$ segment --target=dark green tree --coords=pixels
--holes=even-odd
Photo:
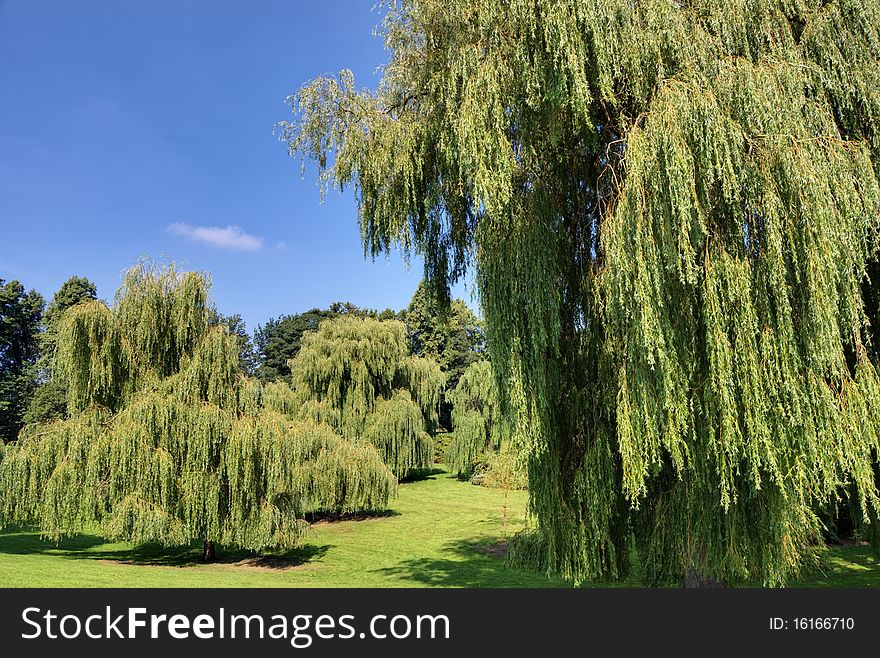
[[[459,379],[468,367],[485,356],[485,336],[481,322],[462,300],[457,299],[445,304],[434,295],[424,280],[419,285],[406,310],[400,314],[406,325],[411,349],[414,354],[434,359],[447,375],[447,386],[453,389],[457,384]]]
[[[328,310],[312,309],[301,314],[287,315],[271,319],[263,326],[258,326],[254,334],[254,342],[258,356],[259,364],[256,369],[256,375],[260,380],[265,382],[289,378],[290,372],[288,362],[298,354],[303,336],[307,331],[316,331],[320,322],[336,315]]]
[[[503,437],[510,437],[509,421],[501,413],[499,397],[491,366],[488,361],[478,361],[469,366],[454,389],[447,391],[446,398],[452,406],[452,427],[454,437],[445,457],[447,464],[461,474],[469,474],[476,463],[486,460],[488,454],[499,448]]]
[[[226,327],[230,334],[235,336],[239,345],[239,366],[244,374],[248,376],[254,375],[258,366],[258,359],[254,345],[250,335],[247,331],[246,325],[240,314],[228,315],[224,315],[216,312],[212,312],[210,321],[212,325],[222,325]]]
[[[359,307],[349,302],[334,302],[326,309],[315,308],[299,314],[286,315],[271,319],[263,326],[259,326],[254,334],[254,342],[258,364],[254,372],[260,380],[265,382],[289,378],[290,372],[288,362],[298,354],[305,333],[316,331],[321,321],[341,316],[368,317],[384,320],[397,318],[397,314],[390,309],[380,312]]]
[[[51,376],[37,386],[31,399],[23,415],[23,424],[43,423],[53,419],[62,419],[67,417],[67,406],[68,388],[63,379]],[[39,378],[43,379],[45,371],[38,368]]]
[[[69,308],[83,301],[93,300],[97,299],[97,289],[94,283],[84,277],[72,276],[63,283],[47,306],[44,318],[47,334],[57,330],[57,325],[65,311]]]
[[[354,189],[366,252],[375,256],[396,244],[423,255],[428,278],[443,290],[474,263],[491,359],[499,383],[520,380],[529,427],[529,496],[539,531],[524,542],[546,568],[578,581],[620,577],[627,571],[633,534],[648,582],[783,584],[813,554],[822,530],[816,508],[850,488],[865,518],[876,518],[880,503],[875,473],[880,442],[880,383],[868,350],[870,326],[879,320],[862,295],[868,264],[876,260],[880,196],[880,6],[875,0],[696,0],[607,0],[407,0],[385,4],[384,35],[389,55],[378,90],[358,90],[350,72],[314,80],[290,98],[295,117],[279,127],[291,153],[316,160],[323,184]]]
[[[471,364],[485,357],[485,337],[482,324],[462,300],[458,299],[450,301],[437,296],[435,290],[422,279],[407,308],[399,314],[407,326],[408,340],[413,354],[432,359],[438,363],[446,377],[446,390],[451,391],[456,387],[461,376]],[[448,431],[452,428],[452,405],[445,394],[439,408],[439,424]]]
[[[37,387],[37,360],[39,356],[41,321],[45,303],[43,297],[34,290],[27,292],[19,281],[5,282],[0,278],[0,440],[8,442],[16,439],[24,421],[24,415]]]
[[[39,384],[23,418],[25,424],[45,422],[54,418],[65,418],[67,411],[67,383],[61,378],[54,378],[51,373],[57,339],[58,325],[62,316],[67,309],[81,302],[98,299],[96,285],[84,277],[73,276],[64,282],[47,306],[43,319],[45,329],[40,338],[40,346],[41,354],[37,364]]]

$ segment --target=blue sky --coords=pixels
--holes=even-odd
[[[372,261],[363,257],[352,195],[330,192],[322,205],[313,171],[300,176],[300,165],[273,136],[273,125],[290,114],[283,99],[312,77],[350,67],[360,85],[376,86],[376,68],[386,59],[381,40],[372,35],[379,18],[371,0],[259,2],[49,2],[42,0],[0,0],[0,278],[19,280],[50,298],[64,280],[75,273],[96,282],[101,298],[112,299],[123,270],[141,257],[173,259],[185,268],[211,272],[214,302],[222,313],[241,313],[251,330],[269,318],[343,300],[375,308],[404,308],[422,275],[418,259],[407,270],[398,254]],[[463,286],[455,292],[474,306]]]

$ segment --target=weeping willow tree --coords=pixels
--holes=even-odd
[[[499,404],[499,397],[490,362],[484,360],[473,363],[464,371],[455,388],[447,393],[446,398],[452,405],[452,416],[454,436],[446,455],[446,463],[460,473],[471,473],[475,464],[500,447],[503,436],[509,435],[508,419],[503,416]]]
[[[815,510],[848,490],[866,520],[877,516],[878,382],[871,337],[877,306],[865,307],[866,267],[876,262],[880,191],[880,7],[876,0],[637,0],[402,0],[385,4],[383,31],[389,56],[378,90],[358,90],[350,71],[313,80],[289,98],[295,116],[279,126],[290,152],[317,161],[323,186],[354,187],[365,249],[375,256],[395,244],[424,256],[427,277],[443,290],[474,264],[493,366],[500,383],[520,377],[529,427],[529,501],[539,532],[525,541],[545,567],[577,581],[621,577],[628,569],[628,539],[634,534],[648,582],[735,583],[754,577],[771,586],[785,583],[809,557],[821,527]]]
[[[349,443],[324,424],[294,419],[293,392],[283,383],[264,386],[240,373],[238,339],[221,326],[209,327],[208,284],[203,276],[142,264],[129,270],[112,309],[93,300],[67,310],[59,326],[55,371],[68,380],[70,419],[30,426],[0,464],[0,521],[7,523],[40,523],[44,534],[54,539],[94,527],[113,540],[179,545],[204,540],[206,560],[213,558],[215,542],[253,550],[290,548],[300,542],[306,513],[318,511],[343,512],[384,509],[396,489],[396,480],[374,449]]]
[[[411,471],[430,467],[433,453],[432,433],[437,426],[440,397],[445,379],[438,365],[432,360],[410,355],[403,322],[343,316],[321,322],[316,332],[305,334],[299,354],[290,361],[295,398],[292,402],[301,417],[329,424],[350,440],[373,445],[397,478],[405,478]]]

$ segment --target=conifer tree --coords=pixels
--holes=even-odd
[[[395,244],[423,255],[428,278],[443,288],[475,262],[492,363],[500,383],[520,377],[529,421],[529,487],[539,535],[528,540],[547,568],[577,581],[621,577],[628,568],[631,529],[649,582],[734,583],[754,578],[773,586],[789,580],[809,556],[821,531],[816,508],[850,489],[865,518],[877,518],[880,386],[868,336],[877,308],[864,304],[867,265],[876,262],[880,191],[880,6],[876,0],[696,0],[690,3],[661,0],[406,0],[386,3],[383,30],[389,58],[377,91],[357,89],[351,72],[315,79],[290,98],[295,117],[279,127],[290,152],[316,160],[323,184],[354,188],[366,251],[377,255]]]
[[[34,290],[27,291],[19,281],[6,282],[0,278],[0,440],[15,441],[24,422],[24,416],[38,383],[36,364],[39,356],[40,333],[45,302],[42,296]]]
[[[396,489],[396,480],[373,449],[349,443],[324,424],[294,419],[289,402],[294,393],[281,382],[265,387],[241,374],[238,337],[222,325],[209,326],[208,284],[202,275],[141,264],[128,271],[112,309],[96,300],[80,303],[64,313],[57,331],[55,371],[68,382],[69,419],[30,425],[0,464],[0,523],[40,522],[44,534],[54,539],[96,526],[108,538],[136,542],[158,542],[167,545],[204,541],[206,560],[214,557],[215,542],[254,550],[290,548],[299,542],[308,511],[344,512],[383,509]]]

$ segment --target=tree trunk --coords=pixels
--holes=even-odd
[[[503,518],[503,526],[505,529],[507,525],[508,509],[508,491],[509,490],[505,489],[504,494]]]
[[[693,569],[688,569],[685,574],[683,580],[683,588],[723,588],[725,583],[699,573]]]
[[[214,561],[216,557],[215,547],[213,541],[204,541],[203,562],[210,562]]]

